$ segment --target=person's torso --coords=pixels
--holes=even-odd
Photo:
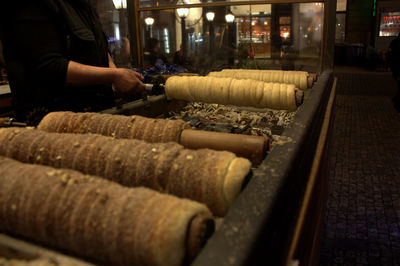
[[[96,111],[111,107],[114,103],[111,85],[83,86],[67,86],[64,81],[54,83],[50,80],[38,79],[33,66],[26,59],[21,57],[19,50],[12,45],[19,37],[13,35],[12,28],[13,23],[23,20],[27,22],[41,20],[45,23],[54,23],[58,30],[58,36],[43,36],[43,38],[60,38],[62,52],[65,59],[78,62],[83,64],[95,66],[108,67],[107,40],[100,26],[91,10],[80,7],[80,0],[67,1],[59,0],[50,0],[46,2],[61,3],[65,6],[58,10],[53,10],[42,1],[27,1],[17,9],[12,21],[7,24],[11,27],[3,28],[4,47],[7,62],[11,62],[8,66],[10,85],[17,105],[23,109],[41,108],[49,110]],[[25,109],[25,113],[30,111]]]

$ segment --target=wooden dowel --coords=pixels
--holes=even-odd
[[[269,147],[269,141],[265,137],[225,133],[186,129],[182,131],[179,143],[185,147],[191,149],[195,149],[208,148],[216,150],[224,150],[232,152],[238,156],[249,159],[253,165],[259,165],[263,160]]]
[[[307,78],[307,86],[308,88],[312,88],[314,80],[312,76],[309,75]]]
[[[300,90],[295,90],[295,94],[296,102],[297,107],[301,105],[303,103],[304,99],[304,92]]]
[[[312,77],[314,82],[315,82],[317,78],[317,74],[313,73],[308,75]]]

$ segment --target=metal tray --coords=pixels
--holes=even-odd
[[[254,172],[252,178],[229,211],[219,229],[211,238],[192,264],[197,266],[248,265],[284,265],[291,261],[290,252],[293,242],[302,202],[310,176],[310,172],[328,101],[333,83],[333,71],[325,71],[320,76],[310,92],[305,94],[304,104],[300,106],[291,125],[281,133],[286,139],[273,148],[263,162]],[[185,103],[177,101],[167,101],[165,96],[148,97],[148,101],[141,101],[103,111],[103,113],[133,115],[131,114],[144,115],[150,117],[162,117],[171,109],[179,110]],[[315,225],[317,229],[311,228],[305,233],[307,238],[314,239],[319,226],[323,202],[319,202],[314,211],[307,219],[309,223]],[[307,253],[313,252],[311,246],[302,247],[302,252]],[[322,200],[323,193],[313,199],[314,201]],[[299,243],[306,245],[312,245],[312,243]]]

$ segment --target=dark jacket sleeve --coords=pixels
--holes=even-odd
[[[55,16],[51,14],[47,8],[32,1],[33,5],[29,5],[29,8],[25,8],[19,15],[15,22],[14,32],[18,49],[31,70],[33,75],[40,81],[54,83],[60,85],[64,85],[69,61],[66,57],[66,35],[63,30],[61,25],[57,23]]]

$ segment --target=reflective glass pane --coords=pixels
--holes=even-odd
[[[176,26],[179,22],[175,15],[174,10],[162,10],[164,11],[146,12],[142,12],[141,15],[140,22],[142,26],[142,45],[144,49],[144,57],[146,65],[154,65],[156,60],[159,58],[166,62],[171,62],[171,56],[176,49]],[[148,23],[149,19],[151,23]]]
[[[152,0],[139,0],[139,5],[141,8],[159,6],[173,6],[183,4],[196,4],[200,3],[227,2],[232,2],[232,3],[240,1],[240,2],[247,1],[251,2],[251,0],[227,0],[223,1],[219,0],[206,0],[208,1],[200,0],[160,0],[156,1]]]
[[[140,12],[140,21],[142,29],[142,42],[144,49],[145,66],[149,67],[154,66],[159,59],[170,64],[174,64],[184,67],[188,72],[203,73],[224,68],[294,69],[299,69],[315,71],[319,68],[321,52],[323,31],[323,3],[303,3],[301,4],[282,4],[246,5],[223,7],[191,8],[178,14],[177,10],[169,10],[147,11]],[[146,24],[146,17],[155,19],[152,25]],[[212,16],[206,16],[211,12],[215,14]],[[232,22],[228,22],[230,18],[234,18]]]
[[[299,9],[298,17],[293,23],[293,28],[292,30],[294,42],[294,49],[298,51],[298,55],[296,65],[295,67],[307,69],[319,66],[322,48],[323,30],[323,18],[324,8],[322,3],[304,3],[299,5]]]
[[[400,12],[382,12],[381,15],[379,29],[379,36],[397,36],[400,32]]]
[[[105,0],[97,0],[97,8],[102,25],[103,29],[109,40],[109,45],[110,53],[115,64],[119,67],[130,67],[131,63],[130,56],[130,46],[128,24],[128,16],[126,6],[118,8],[114,5],[113,1]]]
[[[336,23],[335,38],[335,42],[338,43],[344,43],[345,39],[345,29],[346,17],[346,13],[337,13],[336,16]]]

